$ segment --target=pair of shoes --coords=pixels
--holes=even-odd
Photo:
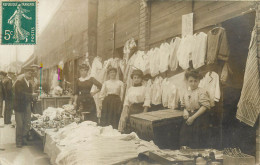
[[[22,148],[22,143],[17,143],[16,146],[18,148]]]

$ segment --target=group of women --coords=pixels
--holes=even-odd
[[[97,86],[100,90],[100,99],[102,101],[100,125],[105,126],[112,125],[113,128],[125,133],[129,133],[132,131],[130,125],[129,119],[131,114],[136,114],[146,112],[150,109],[150,96],[147,87],[143,85],[143,74],[141,70],[134,70],[131,75],[132,85],[125,93],[125,86],[123,82],[116,79],[117,69],[112,67],[111,66],[107,71],[109,79],[102,84],[92,77],[88,76],[89,66],[83,63],[80,67],[80,77],[77,82],[75,91],[74,104],[79,112],[88,112],[88,119],[97,123],[96,105],[93,97],[96,93],[90,92],[93,85]],[[198,87],[200,80],[202,77],[198,71],[194,70],[188,70],[185,74],[185,78],[189,87],[181,98],[181,108],[183,111],[183,118],[184,118],[180,133],[180,146],[187,146],[193,148],[205,148],[206,142],[208,138],[208,111],[210,108],[210,99],[206,90],[202,88]]]

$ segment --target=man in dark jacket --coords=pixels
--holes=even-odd
[[[4,119],[4,123],[7,124],[11,124],[11,119],[13,107],[13,98],[14,100],[13,95],[14,97],[13,90],[13,84],[15,76],[15,73],[10,71],[9,71],[4,82],[5,96],[5,106]]]
[[[3,116],[3,102],[5,98],[5,92],[3,82],[6,75],[6,73],[2,71],[0,71],[0,118],[4,117]]]
[[[27,144],[27,136],[30,129],[31,119],[31,104],[33,97],[33,93],[32,84],[28,81],[31,79],[31,75],[33,71],[34,70],[30,68],[26,68],[24,69],[23,70],[24,74],[24,78],[19,80],[15,83],[14,89],[15,93],[14,102],[15,118],[16,122],[16,146],[19,148]]]

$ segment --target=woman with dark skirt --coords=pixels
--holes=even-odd
[[[140,70],[134,70],[131,75],[131,78],[133,82],[133,86],[130,87],[127,92],[125,98],[124,102],[123,111],[120,118],[118,130],[123,133],[129,133],[132,131],[130,125],[130,115],[135,114],[144,113],[142,112],[147,112],[149,107],[150,107],[150,94],[149,90],[146,86],[142,85],[143,75],[142,71]]]
[[[185,119],[182,125],[180,133],[180,146],[184,146],[195,149],[203,148],[207,148],[207,142],[209,137],[209,133],[208,129],[209,125],[209,115],[208,111],[210,108],[210,99],[208,94],[206,90],[202,88],[198,87],[200,80],[202,77],[197,70],[188,70],[185,74],[185,78],[189,86],[187,92],[186,90],[181,100],[181,106],[184,111],[183,117]]]
[[[110,67],[107,72],[109,79],[103,83],[102,88],[100,94],[100,100],[102,101],[101,114],[101,126],[105,126],[112,125],[113,128],[116,129],[118,128],[118,125],[120,117],[122,110],[122,102],[124,91],[124,85],[122,81],[116,79],[117,70],[118,69]]]
[[[93,85],[96,85],[100,90],[102,86],[103,85],[94,78],[89,76],[88,77],[89,65],[86,63],[84,63],[80,65],[80,77],[76,83],[76,87],[74,95],[74,106],[75,106],[78,113],[81,114],[81,112],[89,112],[86,119],[92,121],[97,122],[96,107],[93,96],[95,95],[95,93],[91,93],[91,89]]]

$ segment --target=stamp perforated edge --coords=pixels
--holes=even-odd
[[[32,45],[37,45],[38,40],[39,38],[38,34],[39,34],[38,15],[39,1],[37,0],[20,0],[22,1],[16,0],[0,0],[0,7],[1,11],[0,20],[1,23],[0,24],[1,28],[0,26],[0,44],[3,46],[21,46],[25,45],[23,46]],[[2,16],[3,12],[2,7],[2,2],[36,2],[36,6],[35,10],[36,10],[35,14],[36,22],[35,27],[36,25],[36,40],[35,44],[29,43],[28,44],[22,43],[17,44],[16,42],[16,44],[12,43],[8,44],[2,44]]]

